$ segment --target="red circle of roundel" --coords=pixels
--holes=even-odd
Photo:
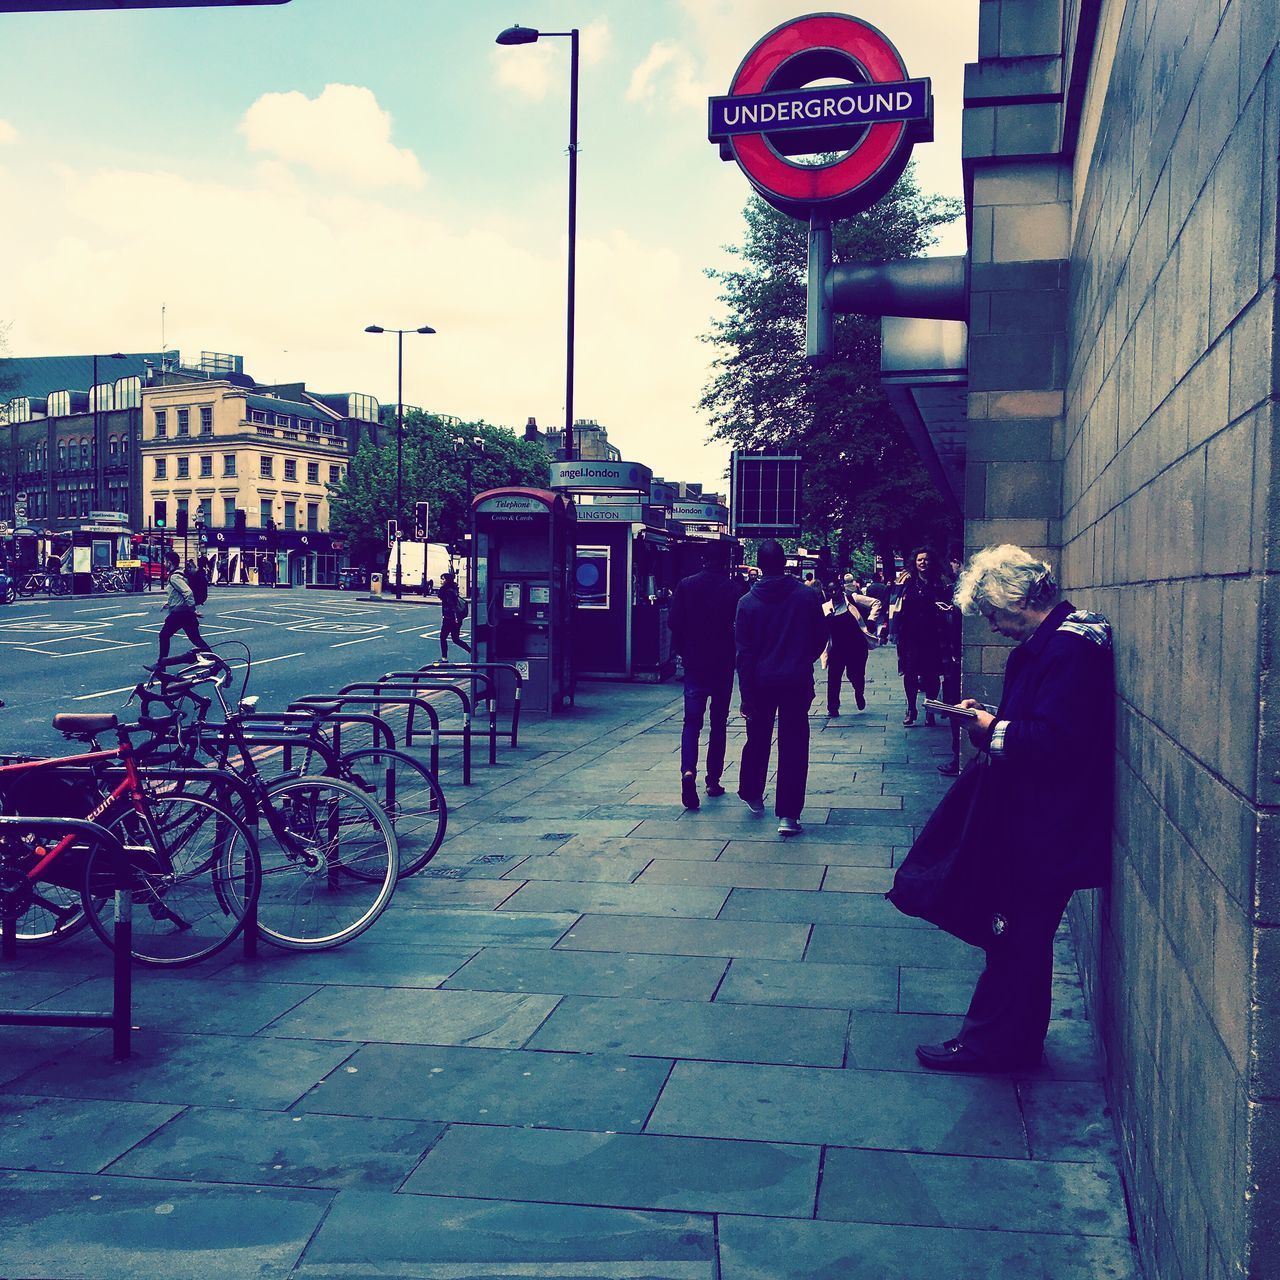
[[[771,77],[789,58],[816,48],[827,48],[846,53],[859,62],[875,84],[907,79],[907,70],[895,48],[882,33],[859,19],[840,14],[815,14],[789,21],[762,38],[745,57],[730,87],[731,96],[763,93]],[[872,179],[893,156],[906,137],[906,122],[886,122],[869,126],[862,141],[843,159],[825,167],[795,166],[777,154],[760,134],[740,135],[729,140],[736,159],[752,181],[786,200],[820,204],[849,194]]]

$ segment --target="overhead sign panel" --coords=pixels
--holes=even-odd
[[[578,460],[550,463],[550,488],[585,492],[617,490],[648,494],[652,480],[651,468],[633,462],[597,460]]]
[[[715,525],[728,523],[729,512],[722,504],[685,501],[679,501],[672,504],[671,513],[672,518],[682,522],[702,523]]]
[[[731,534],[740,537],[794,537],[799,535],[802,516],[803,463],[799,455],[771,455],[749,454],[733,451],[731,465]]]

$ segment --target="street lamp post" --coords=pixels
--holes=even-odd
[[[515,25],[504,30],[496,37],[496,43],[507,46],[529,44],[546,37],[568,37],[571,43],[568,196],[568,251],[565,428],[565,451],[569,461],[577,458],[573,428],[574,415],[575,286],[576,282],[576,215],[577,191],[579,30],[574,28],[566,32],[547,32]]]
[[[413,329],[396,329],[373,325],[365,327],[365,332],[379,334],[388,332],[397,334],[397,420],[396,443],[396,495],[395,499],[396,523],[396,548],[395,593],[398,602],[402,599],[402,562],[401,547],[404,518],[402,494],[403,378],[403,337],[405,333],[432,334],[436,332],[431,326],[424,326]]]

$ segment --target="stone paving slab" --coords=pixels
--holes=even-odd
[[[605,883],[581,883],[543,880],[526,884],[502,905],[501,911],[609,913],[626,915],[713,919],[719,914],[729,896],[728,889],[710,887],[692,888],[670,886]]]
[[[812,1280],[816,1277],[851,1280],[1012,1280],[1137,1280],[1129,1242],[1055,1235],[820,1222],[803,1222],[724,1215],[717,1220],[722,1280]]]
[[[375,927],[337,952],[287,952],[263,946],[255,959],[235,958],[220,962],[220,957],[210,963],[210,976],[230,982],[314,985],[436,988],[477,953],[477,947],[440,950],[418,947],[382,936]]]
[[[741,956],[797,960],[803,957],[809,933],[808,926],[762,922],[664,919],[653,917],[613,915],[584,915],[557,945],[562,950],[623,951],[678,955]]]
[[[826,874],[822,881],[821,887],[824,892],[887,893],[893,884],[894,871],[889,868],[832,865],[828,867]]]
[[[737,1139],[882,1148],[943,1154],[1025,1158],[1030,1155],[1013,1081],[1001,1077],[915,1076],[883,1071],[806,1069],[801,1067],[677,1061],[647,1127],[646,1132]]]
[[[823,880],[823,868],[819,866],[733,862],[720,858],[713,862],[705,862],[669,859],[654,860],[637,879],[638,884],[704,885],[737,888],[772,888],[806,890],[819,890]]]
[[[454,1125],[435,1146],[404,1186],[408,1192],[513,1200],[711,1213],[746,1213],[810,1218],[818,1186],[819,1149],[757,1142],[725,1142],[703,1139]]]
[[[905,1152],[828,1147],[825,1156],[817,1217],[849,1221],[999,1231],[1062,1233],[1065,1214],[1079,1234],[1127,1238],[1129,1229],[1119,1177],[1111,1165],[910,1154]],[[984,1190],[979,1197],[972,1193],[977,1185]]]
[[[375,924],[380,940],[395,941],[437,949],[469,948],[474,951],[485,945],[500,944],[514,946],[547,947],[554,945],[578,919],[577,913],[509,913],[454,910],[448,911],[407,908],[396,911],[394,906]]]
[[[322,990],[266,1029],[268,1035],[294,1039],[356,1040],[406,1044],[469,1045],[494,1048],[517,1048],[525,1043],[556,1005],[555,997],[482,991],[331,988]]]
[[[968,1007],[974,987],[972,974],[956,970],[940,969],[920,969],[902,967],[900,1011],[912,1013],[945,1013],[963,1015]],[[1060,974],[1053,978],[1051,1018],[1085,1018],[1084,998],[1078,979]]]
[[[601,839],[576,835],[559,848],[557,853],[584,857],[607,856],[643,857],[647,859],[666,858],[685,860],[715,860],[728,845],[728,837],[716,838],[684,838],[685,832],[682,837],[668,842],[652,838]]]
[[[715,1280],[714,1224],[709,1216],[570,1206],[348,1191],[339,1194],[295,1275],[312,1280],[371,1275],[489,1280],[517,1276],[553,1276],[560,1280],[632,1280],[638,1277],[671,1280]],[[377,1260],[377,1270],[370,1268],[371,1253]]]
[[[15,1277],[90,1277],[95,1280],[190,1280],[194,1276],[233,1280],[288,1275],[327,1211],[333,1194],[325,1191],[197,1184],[131,1178],[70,1174],[0,1173],[0,1274]]]
[[[565,851],[547,855],[534,855],[521,860],[518,865],[504,872],[505,881],[549,881],[600,882],[626,884],[635,880],[651,861],[651,856],[640,854],[632,856],[618,856],[606,854],[576,854]],[[516,890],[513,886],[507,890],[508,895]]]
[[[483,1124],[523,1125],[605,1131],[640,1131],[671,1069],[671,1060],[631,1058],[613,1054],[574,1054],[434,1046],[374,1045],[361,1048],[302,1098],[295,1109],[300,1112]]]
[[[934,927],[923,921],[902,914],[880,894],[862,893],[816,894],[786,890],[734,888],[719,915],[720,919],[752,920],[930,930]]]
[[[855,929],[831,924],[815,924],[805,958],[823,962],[907,965],[980,971],[984,964],[983,952],[936,930],[864,925]]]
[[[715,997],[717,1002],[796,1006],[833,1009],[865,1009],[895,1012],[898,1000],[898,969],[889,966],[824,964],[807,961],[795,963],[737,957],[731,961],[728,972]]]
[[[482,950],[444,984],[451,989],[492,990],[507,992],[537,992],[571,995],[652,997],[670,1000],[711,1000],[729,964],[722,958],[583,952],[490,947]]]
[[[121,1101],[103,1103],[96,1100],[21,1097],[17,1095],[0,1095],[0,1168],[32,1171],[96,1173],[181,1112],[181,1107]]]
[[[615,998],[565,997],[529,1043],[528,1048],[590,1053],[620,1052],[637,1056],[741,1062],[840,1066],[843,1058],[847,1019],[842,1012],[829,1010]]]
[[[191,1108],[155,1131],[109,1166],[109,1173],[178,1180],[273,1186],[396,1190],[443,1131],[444,1125],[420,1122],[203,1108]]]
[[[720,856],[724,861],[754,861],[783,864],[812,865],[846,865],[858,867],[889,868],[892,864],[893,847],[873,841],[852,843],[811,842],[807,831],[805,837],[784,841],[762,838],[758,840],[735,837]]]

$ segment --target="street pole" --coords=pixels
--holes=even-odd
[[[402,458],[403,402],[402,377],[403,371],[403,330],[397,330],[397,385],[396,516],[396,580],[395,591],[397,602],[402,600],[402,528],[403,514],[402,491]]]
[[[579,29],[573,27],[570,32],[571,47],[570,122],[569,155],[567,328],[566,377],[566,443],[569,461],[576,460],[578,453],[574,436],[574,382],[577,182]]]

